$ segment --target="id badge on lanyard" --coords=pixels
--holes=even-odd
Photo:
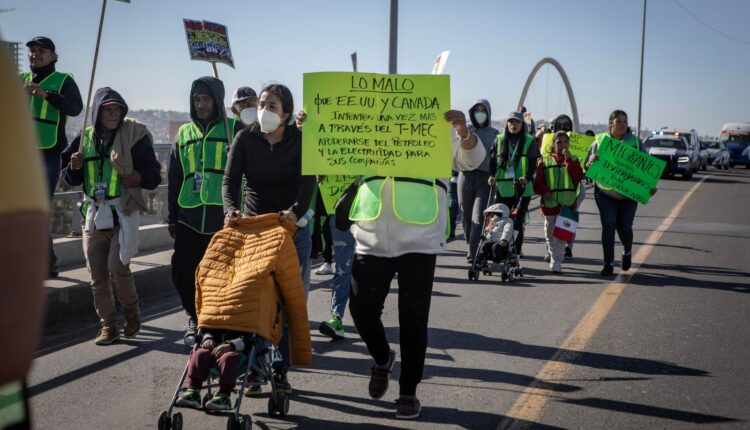
[[[96,201],[101,201],[105,200],[107,192],[107,185],[104,183],[95,183],[93,187],[93,189],[94,197]]]
[[[195,172],[194,177],[193,192],[198,193],[200,193],[202,185],[203,180],[203,176],[201,172]]]

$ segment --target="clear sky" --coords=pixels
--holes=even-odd
[[[279,82],[292,88],[297,110],[302,106],[302,74],[310,71],[351,71],[350,53],[358,51],[359,71],[385,73],[388,67],[388,0],[212,0],[134,0],[129,4],[109,0],[95,87],[110,86],[121,92],[133,109],[148,108],[188,111],[190,82],[197,77],[211,73],[210,63],[190,62],[181,18],[215,21],[228,26],[236,70],[219,64],[219,73],[227,88],[227,101],[236,87],[246,84],[258,90],[266,83]],[[466,110],[479,98],[487,98],[493,106],[493,119],[499,120],[516,107],[525,81],[533,66],[543,57],[557,58],[570,78],[583,123],[604,123],[612,109],[625,109],[635,127],[637,112],[642,6],[641,0],[489,0],[483,1],[401,0],[399,14],[398,73],[430,73],[435,56],[443,50],[452,50],[445,72],[451,76],[451,99],[454,108]],[[717,135],[724,121],[750,121],[750,0],[650,0],[648,7],[644,79],[643,126],[651,128],[666,126],[695,129],[701,134]],[[72,72],[84,94],[88,86],[101,0],[0,0],[0,9],[16,9],[0,14],[0,33],[5,40],[24,42],[40,34],[54,39],[60,58],[57,70]],[[551,66],[545,66],[537,75],[525,104],[536,118],[548,118],[571,111],[560,78]],[[696,21],[677,2],[708,24],[740,42],[731,41]]]

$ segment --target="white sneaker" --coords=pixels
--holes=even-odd
[[[314,273],[317,275],[327,275],[334,274],[334,271],[331,264],[324,262]]]

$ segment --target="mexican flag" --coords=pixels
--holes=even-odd
[[[557,218],[553,232],[553,236],[569,243],[573,241],[576,231],[579,219],[579,212],[568,206],[564,206]]]

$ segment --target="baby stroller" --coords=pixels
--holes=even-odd
[[[502,281],[512,281],[514,276],[523,277],[523,269],[518,260],[515,250],[515,238],[518,232],[514,230],[509,237],[507,251],[504,258],[499,261],[495,261],[491,251],[485,250],[485,245],[488,241],[489,232],[492,227],[492,223],[489,218],[489,214],[502,212],[505,216],[509,211],[506,205],[502,204],[493,204],[491,196],[488,207],[483,212],[483,229],[481,238],[471,267],[468,272],[468,276],[469,280],[479,280],[479,271],[486,276],[491,276],[495,270],[500,272]],[[510,219],[515,219],[515,211],[509,214]],[[494,186],[491,192],[494,197]],[[516,206],[520,205],[520,196],[519,201]]]
[[[240,414],[240,409],[250,370],[259,378],[270,382],[272,388],[268,402],[268,414],[272,416],[277,415],[283,417],[287,415],[289,407],[289,398],[287,394],[277,390],[275,380],[272,376],[272,363],[282,360],[279,352],[270,341],[259,336],[254,336],[255,342],[249,353],[241,355],[239,374],[235,384],[238,389],[233,411],[228,416],[227,429],[248,430],[252,428],[252,421],[250,416]],[[167,409],[160,414],[157,429],[162,430],[178,430],[182,428],[183,420],[182,413],[178,412],[172,415],[173,408],[181,406],[176,405],[177,397],[186,389],[183,385],[187,376],[189,365],[189,361],[182,374],[180,381]],[[202,397],[203,407],[212,397],[212,389],[218,389],[218,369],[214,368],[203,387],[208,391]],[[202,341],[200,333],[193,351],[199,348]],[[204,409],[208,413],[219,414],[216,412],[211,412]]]

